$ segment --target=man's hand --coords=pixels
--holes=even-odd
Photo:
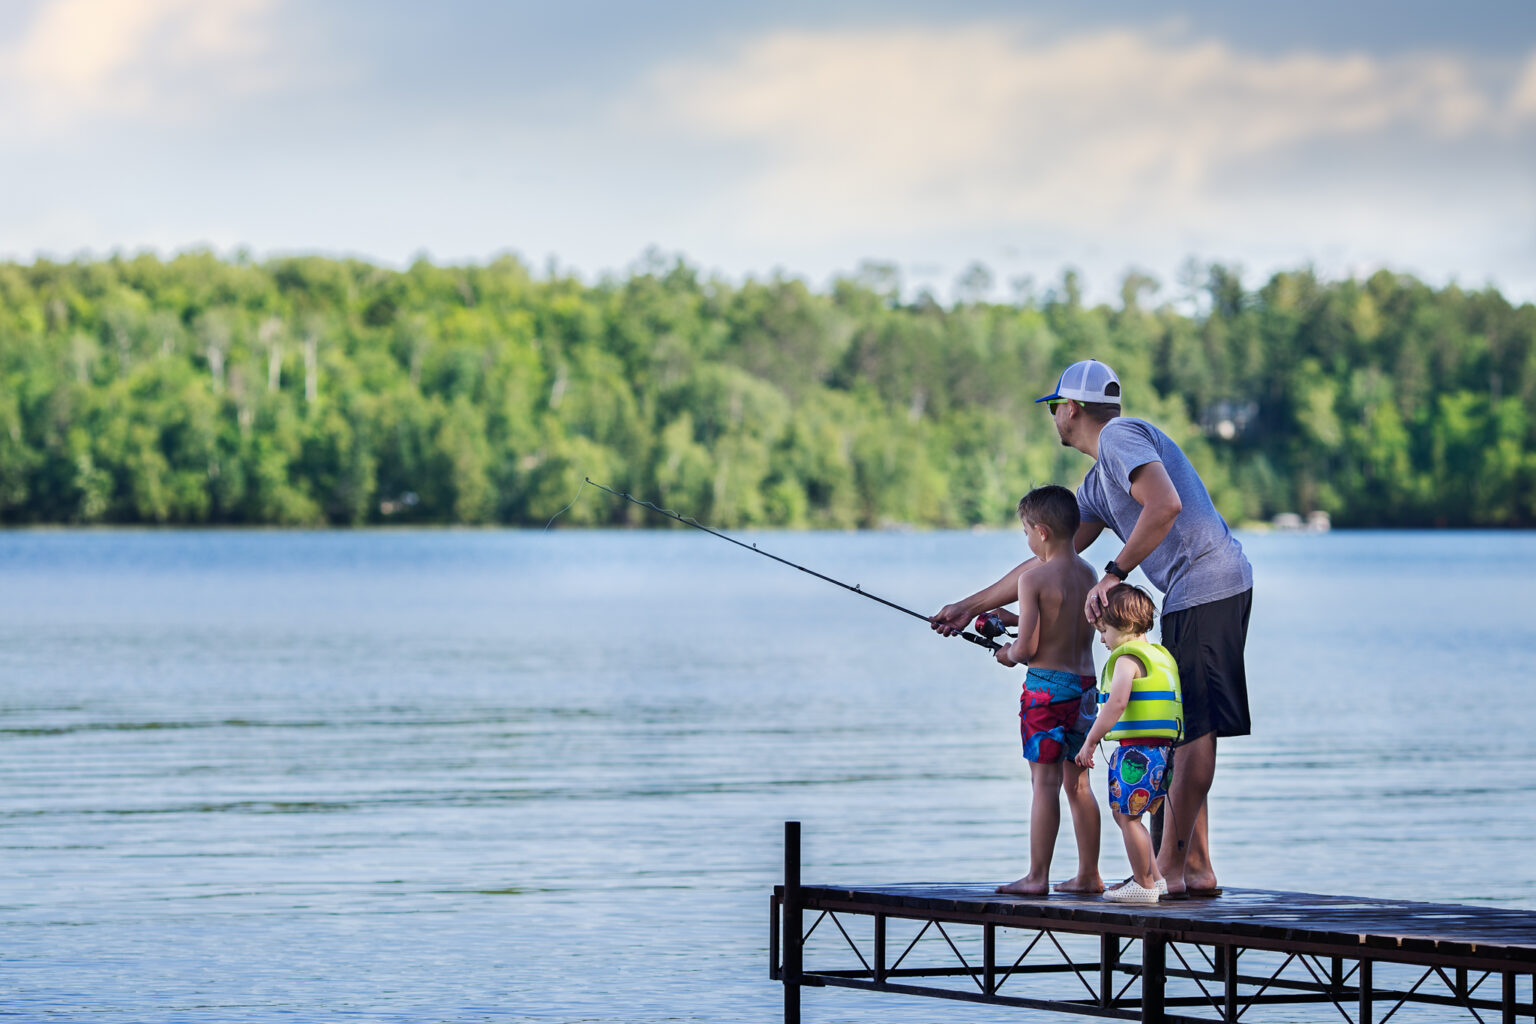
[[[1085,602],[1085,616],[1090,623],[1096,623],[1106,606],[1108,592],[1123,582],[1116,576],[1106,574],[1090,591]]]
[[[931,623],[931,628],[945,636],[955,636],[960,634],[970,623],[972,615],[967,607],[961,603],[954,603],[945,606],[932,616]]]

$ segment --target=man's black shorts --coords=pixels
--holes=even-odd
[[[1249,735],[1251,727],[1244,660],[1244,652],[1252,601],[1252,589],[1235,596],[1165,614],[1161,630],[1162,642],[1178,663],[1183,698],[1185,723],[1182,744],[1214,732],[1219,737]]]

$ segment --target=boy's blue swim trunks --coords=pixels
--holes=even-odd
[[[1170,781],[1170,746],[1127,744],[1114,749],[1109,762],[1109,803],[1112,808],[1130,817],[1135,817],[1145,812],[1157,812],[1167,794]]]
[[[1093,677],[1060,670],[1030,668],[1025,678],[1020,703],[1021,736],[1023,743],[1023,757],[1037,763],[1054,763],[1074,758],[1082,746],[1096,708],[1097,684]]]

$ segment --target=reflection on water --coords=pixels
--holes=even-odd
[[[888,610],[697,533],[28,533],[0,535],[0,839],[7,1012],[56,1020],[778,1020],[778,989],[766,979],[767,893],[780,874],[782,820],[804,821],[807,881],[1006,881],[1024,870],[1028,791],[1016,733],[1018,676]],[[1259,578],[1249,653],[1256,736],[1223,744],[1213,821],[1218,868],[1232,885],[1536,907],[1528,793],[1536,779],[1536,722],[1522,674],[1536,635],[1520,612],[1532,606],[1536,536],[1525,534],[1341,534],[1244,537]],[[767,535],[762,546],[924,611],[969,590],[1023,555],[1020,537],[1005,534]],[[843,1020],[1032,1020],[1032,1014],[846,993],[809,993],[811,1013]],[[1105,832],[1105,873],[1125,871],[1118,837]],[[1070,828],[1063,830],[1056,867],[1072,864]]]

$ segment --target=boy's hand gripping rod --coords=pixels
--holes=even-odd
[[[661,508],[651,502],[638,499],[627,493],[618,492],[589,478],[584,478],[586,482],[611,494],[705,532],[736,545],[779,562],[931,624],[935,621],[930,617],[865,591],[858,585],[850,585],[760,549],[756,544],[747,544],[703,525],[691,518],[684,517],[673,511]],[[969,642],[993,651],[998,650],[1001,645],[989,639],[968,631],[962,631],[957,634]]]

